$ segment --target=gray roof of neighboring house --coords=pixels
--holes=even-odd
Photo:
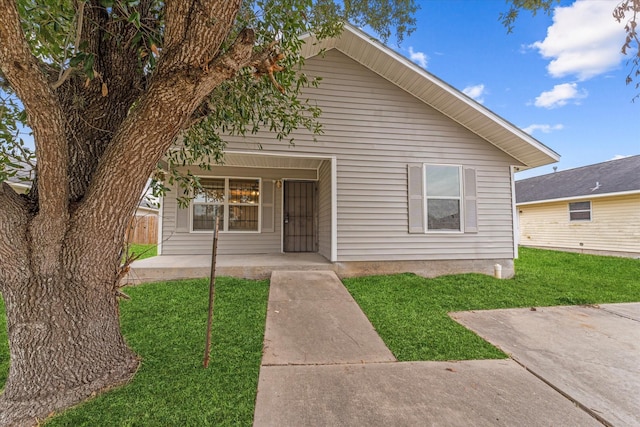
[[[151,210],[158,210],[158,204],[152,200],[148,200],[147,198],[143,198],[140,202],[138,206],[140,208],[145,208]]]
[[[521,203],[588,196],[635,191],[640,191],[640,154],[624,158],[548,174],[541,176],[515,181],[516,203]]]

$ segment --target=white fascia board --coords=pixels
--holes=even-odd
[[[552,199],[548,199],[526,202],[517,203],[516,206],[523,206],[549,203],[589,199],[596,199],[608,197],[613,197],[640,194],[640,190],[633,190],[629,191],[620,192],[612,193],[605,193],[593,195],[582,195],[570,197]]]

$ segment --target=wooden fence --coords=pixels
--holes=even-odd
[[[149,214],[145,215],[137,215],[132,218],[127,235],[127,242],[138,244],[156,244],[158,241],[158,216],[154,214]]]

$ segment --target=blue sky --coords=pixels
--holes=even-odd
[[[620,0],[563,0],[550,16],[540,13],[534,17],[523,11],[510,35],[499,21],[499,13],[508,11],[506,0],[416,0],[421,8],[417,15],[417,29],[398,46],[392,38],[388,44],[441,79],[475,99],[491,110],[526,131],[562,156],[558,163],[518,173],[517,179],[553,172],[554,165],[559,171],[640,153],[640,137],[637,130],[640,122],[640,99],[630,102],[639,91],[624,83],[629,70],[625,63],[629,58],[619,53],[625,37],[624,27],[613,19],[612,12]]]
[[[534,17],[528,12],[522,12],[512,33],[508,34],[499,20],[499,14],[508,10],[505,0],[416,0],[421,7],[417,17],[417,30],[398,47],[392,39],[388,44],[452,86],[466,93],[488,108],[528,133],[561,155],[559,163],[517,173],[517,179],[553,172],[553,165],[562,170],[609,160],[622,156],[640,154],[640,101],[630,102],[638,92],[633,85],[625,85],[625,79],[629,71],[625,62],[630,58],[619,53],[625,37],[624,26],[616,22],[611,13],[620,0],[587,0],[563,1],[550,17],[541,12]]]

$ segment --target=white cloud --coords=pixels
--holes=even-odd
[[[468,86],[461,91],[466,95],[470,97],[480,103],[484,103],[484,96],[486,93],[484,84],[477,84],[479,85]]]
[[[629,157],[632,155],[622,155],[618,154],[616,155],[611,159],[609,160],[617,160]]]
[[[531,135],[536,131],[539,131],[543,133],[549,133],[553,131],[560,130],[561,130],[565,127],[561,124],[552,125],[546,124],[533,124],[521,130]]]
[[[572,5],[565,7],[558,7],[554,10],[553,23],[548,29],[546,38],[531,45],[545,58],[552,59],[546,68],[553,77],[561,77],[574,74],[579,80],[585,80],[608,71],[616,67],[624,58],[620,51],[625,39],[624,23],[618,23],[611,14],[620,0],[577,0]]]
[[[555,85],[552,90],[543,92],[536,98],[534,104],[535,106],[550,109],[563,106],[572,101],[577,104],[579,104],[579,100],[587,97],[589,93],[585,90],[578,90],[578,87],[576,83],[565,83],[563,84]]]
[[[412,49],[414,48],[410,46],[409,49],[409,58],[415,63],[419,65],[423,68],[427,68],[428,57],[425,53],[417,51],[417,52]]]

